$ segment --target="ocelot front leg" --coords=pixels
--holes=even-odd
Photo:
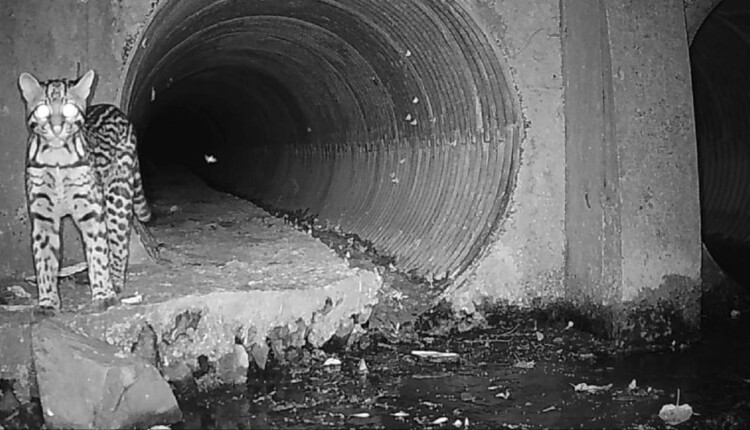
[[[82,196],[74,202],[73,218],[80,231],[85,250],[92,298],[95,308],[102,310],[118,303],[117,295],[113,286],[109,270],[110,254],[107,242],[107,231],[105,222],[104,207],[101,201],[101,195],[99,191],[93,191],[90,196]]]
[[[58,288],[59,258],[60,246],[60,218],[56,211],[53,199],[49,194],[35,193],[29,195],[29,210],[32,227],[32,250],[34,257],[35,268],[38,291],[38,306],[43,312],[60,310],[60,298]],[[31,177],[29,181],[33,182],[41,178]]]

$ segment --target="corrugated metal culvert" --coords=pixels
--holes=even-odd
[[[143,128],[178,112],[192,124],[207,123],[202,143],[163,142],[164,148],[141,148],[145,153],[178,149],[182,157],[212,183],[230,191],[279,209],[306,210],[318,215],[320,222],[371,241],[381,252],[395,256],[400,269],[435,278],[454,276],[467,268],[484,247],[506,208],[518,153],[521,125],[517,99],[501,61],[501,46],[480,15],[493,12],[476,5],[431,0],[389,1],[361,0],[333,1],[212,1],[182,0],[163,3],[143,37],[129,69],[127,89],[133,118]],[[199,162],[207,151],[219,161],[211,166]]]
[[[704,242],[718,264],[734,278],[744,284],[750,283],[747,261],[750,251],[750,82],[747,77],[750,72],[750,47],[746,22],[750,7],[746,2],[721,2],[702,24],[691,46],[691,64],[693,80],[700,175],[702,231]]]

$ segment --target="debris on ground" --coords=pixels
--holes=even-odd
[[[513,365],[514,367],[522,369],[533,369],[536,365],[536,361],[534,360],[517,360]]]
[[[459,361],[460,357],[458,354],[451,352],[445,352],[425,350],[414,350],[410,353],[417,357],[424,359],[428,361],[437,362],[455,362]]]
[[[59,271],[58,276],[61,279],[71,277],[82,272],[87,271],[88,267],[86,262],[80,262],[75,264],[62,267]],[[23,279],[31,284],[36,284],[36,275],[32,275]]]
[[[596,394],[601,392],[610,390],[612,388],[613,384],[602,385],[600,386],[588,384],[584,382],[577,384],[571,384],[576,392],[584,392],[590,394]]]
[[[687,403],[680,405],[680,391],[678,388],[677,393],[676,404],[666,404],[662,406],[659,413],[659,417],[665,422],[670,425],[677,425],[689,420],[693,414],[693,408]]]

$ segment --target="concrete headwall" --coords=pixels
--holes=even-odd
[[[0,152],[6,165],[0,191],[0,274],[17,274],[31,270],[23,181],[23,167],[26,132],[15,78],[24,70],[44,79],[96,68],[100,76],[94,99],[127,105],[140,127],[190,100],[205,104],[209,123],[226,132],[210,144],[228,164],[219,170],[201,172],[210,180],[230,190],[284,209],[311,209],[325,224],[356,233],[397,258],[401,268],[439,279],[449,276],[457,281],[445,294],[461,309],[470,310],[484,297],[521,304],[536,298],[565,298],[582,303],[617,307],[649,296],[663,286],[687,292],[672,304],[695,325],[700,252],[697,173],[684,8],[682,1],[533,1],[513,0],[405,3],[403,9],[363,0],[347,2],[199,2],[183,0],[104,2],[65,0],[7,0],[0,21]],[[237,110],[246,103],[253,106],[245,118]]]
[[[653,339],[671,331],[672,324],[699,326],[700,220],[695,132],[683,2],[569,1],[558,3],[496,2],[496,12],[506,24],[501,38],[507,45],[524,47],[508,56],[527,127],[521,155],[517,184],[503,227],[464,287],[454,293],[455,302],[468,308],[482,295],[514,302],[527,302],[535,298],[562,299],[594,314],[604,313],[611,323],[610,329],[626,336]]]

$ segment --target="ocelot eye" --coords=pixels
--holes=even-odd
[[[51,112],[50,108],[46,105],[39,105],[34,111],[34,116],[40,120],[44,120],[50,116]]]
[[[78,115],[78,108],[74,105],[70,103],[67,103],[63,105],[62,109],[62,113],[64,117],[68,118],[72,118]]]

